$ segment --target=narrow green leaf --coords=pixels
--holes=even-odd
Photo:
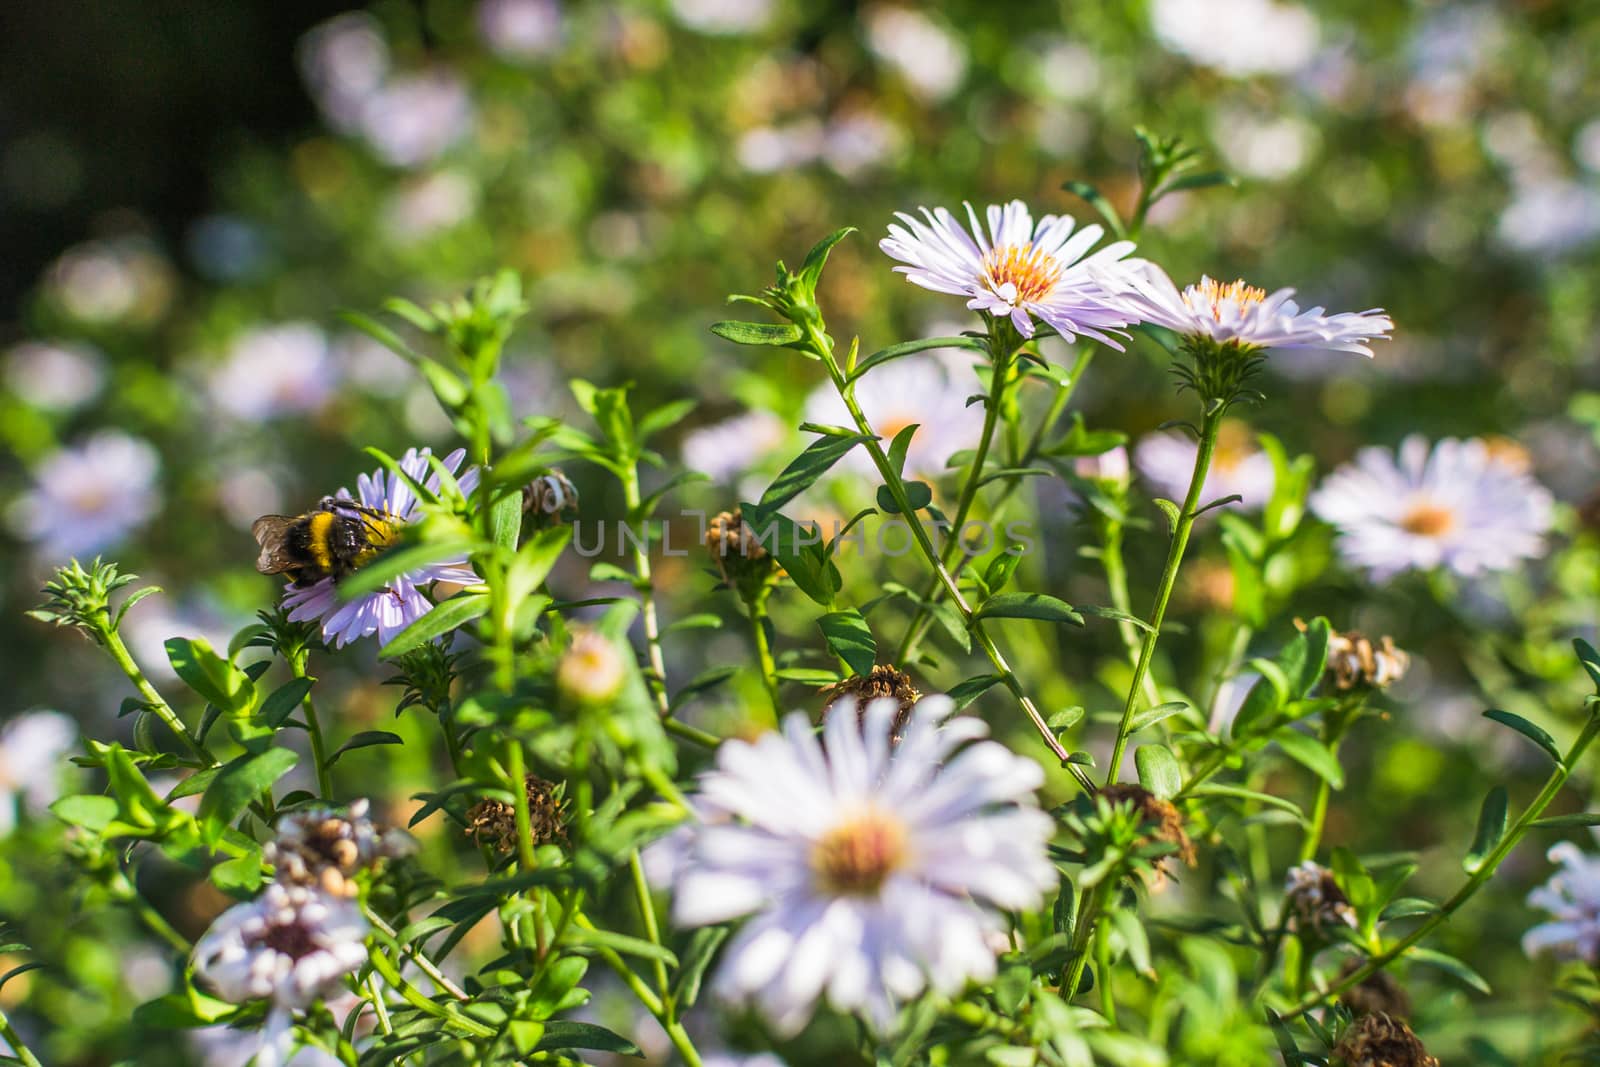
[[[868,675],[876,664],[877,651],[876,643],[870,628],[858,610],[852,609],[827,614],[818,619],[818,624],[831,651],[846,662],[855,674]]]
[[[1504,785],[1496,785],[1487,794],[1482,805],[1473,842],[1463,860],[1463,869],[1471,875],[1480,870],[1490,855],[1503,839],[1508,820],[1508,796]]]
[[[1126,227],[1116,208],[1099,190],[1089,183],[1071,179],[1062,185],[1062,189],[1086,201],[1105,223],[1113,236],[1121,238],[1126,236]]]
[[[298,677],[291,679],[270,694],[263,702],[258,714],[260,721],[275,729],[280,727],[302,702],[313,686],[315,679],[307,677]]]
[[[1574,638],[1573,645],[1581,664],[1600,692],[1600,653],[1588,642],[1580,638]]]
[[[1600,826],[1600,812],[1582,812],[1551,816],[1547,816],[1534,820],[1530,825],[1535,828],[1548,829],[1563,829],[1581,827]]]
[[[878,350],[859,362],[847,380],[847,384],[854,383],[870,370],[896,359],[927,350],[957,348],[983,352],[988,349],[982,340],[963,336],[928,338],[904,342]]]
[[[854,226],[846,226],[835,231],[817,242],[808,252],[797,276],[807,293],[813,293],[833,247],[850,235],[857,232]]]
[[[859,433],[848,437],[824,436],[813,442],[783,470],[763,494],[760,503],[763,508],[779,509],[812,485],[840,459],[866,438]]]
[[[1192,795],[1198,797],[1211,797],[1253,802],[1287,812],[1295,817],[1301,823],[1307,823],[1306,816],[1300,806],[1284,798],[1235,786],[1207,782],[1193,788]]]
[[[975,614],[975,618],[1021,618],[1083,625],[1083,619],[1070,605],[1058,599],[1044,594],[1032,593],[1001,593],[987,599]]]
[[[474,541],[454,540],[426,542],[400,546],[383,552],[353,573],[339,580],[335,586],[339,600],[348,601],[379,591],[395,579],[429,565],[465,559],[480,546]]]
[[[1181,701],[1173,701],[1160,704],[1146,709],[1136,714],[1130,722],[1129,734],[1136,733],[1171,716],[1188,710],[1189,706],[1187,702]]]
[[[1074,608],[1080,614],[1127,622],[1144,632],[1153,632],[1153,628],[1150,624],[1130,613],[1109,607],[1087,605]]]
[[[1405,953],[1405,958],[1441,970],[1454,977],[1468,986],[1486,995],[1492,993],[1492,988],[1482,976],[1466,963],[1454,957],[1435,950],[1414,946]]]
[[[293,767],[299,761],[296,753],[286,748],[272,748],[258,755],[243,755],[223,766],[202,797],[197,814],[207,841],[214,843],[246,807]]]
[[[738,673],[739,667],[723,666],[705,670],[683,686],[671,699],[670,707],[675,708],[697,695],[710,690],[724,683]]]
[[[1559,766],[1564,765],[1562,755],[1553,738],[1543,729],[1524,718],[1511,712],[1498,709],[1490,709],[1483,713],[1485,717],[1509,727],[1537,745]]]
[[[681,1008],[691,1007],[698,997],[704,976],[718,949],[731,932],[727,926],[710,926],[695,931],[684,954],[681,967],[674,979],[674,1002]]]
[[[1177,525],[1181,516],[1181,511],[1178,505],[1169,500],[1158,498],[1153,501],[1159,509],[1166,515],[1169,523],[1169,534],[1175,533]]]
[[[1135,753],[1135,763],[1140,783],[1149,792],[1162,799],[1170,799],[1182,789],[1182,775],[1177,759],[1169,749],[1160,744],[1147,744],[1138,747]]]
[[[569,1049],[587,1049],[637,1058],[643,1054],[633,1042],[599,1025],[564,1019],[552,1019],[545,1023],[545,1033],[538,1045],[538,1052],[551,1052]]]
[[[1272,735],[1286,754],[1328,782],[1335,789],[1342,789],[1344,782],[1343,771],[1333,753],[1318,739],[1289,727],[1284,727]]]
[[[521,492],[507,492],[493,503],[490,516],[491,540],[496,545],[514,552],[517,548],[523,516],[523,501]]]
[[[563,942],[572,944],[607,948],[622,954],[660,961],[675,969],[678,965],[677,957],[664,947],[644,939],[608,930],[574,925],[568,927]]]
[[[384,745],[401,745],[405,742],[399,735],[386,731],[359,731],[327,758],[326,765],[331,766],[348,752],[363,748]]]
[[[988,674],[965,680],[950,689],[947,694],[957,710],[964,708],[984,692],[996,684],[1004,681],[1000,674]]]
[[[720,321],[712,324],[709,329],[718,336],[737,344],[763,346],[781,346],[793,344],[803,338],[803,333],[799,327],[791,324],[767,324],[737,321]]]
[[[165,647],[170,661],[175,671],[190,689],[226,713],[241,714],[249,710],[254,701],[254,687],[248,676],[231,663],[216,654],[204,638],[179,638],[167,639]]]
[[[463,593],[443,602],[424,614],[394,637],[379,653],[380,658],[391,659],[411,651],[487,613],[491,605],[491,599],[488,593]]]

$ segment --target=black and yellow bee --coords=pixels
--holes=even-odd
[[[297,516],[267,515],[256,519],[250,531],[262,549],[256,567],[263,574],[287,574],[296,587],[306,587],[328,576],[337,581],[362,566],[394,541],[398,531],[396,521],[385,512],[347,500],[324,497],[314,510]]]

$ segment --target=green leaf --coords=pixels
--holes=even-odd
[[[673,994],[674,1002],[681,1008],[691,1007],[698,997],[704,976],[718,949],[731,932],[727,926],[702,927],[695,931],[684,954],[681,967],[674,979]]]
[[[795,585],[808,597],[825,608],[831,608],[834,597],[842,586],[842,579],[837,568],[828,557],[819,531],[803,528],[793,520],[775,511],[754,503],[745,502],[740,505],[744,518],[759,542],[778,561]]]
[[[179,638],[167,639],[165,647],[174,670],[190,689],[226,713],[234,715],[244,714],[253,706],[255,697],[254,686],[249,677],[231,663],[216,654],[204,638]]]
[[[1563,757],[1552,736],[1538,726],[1514,713],[1498,709],[1490,709],[1483,713],[1485,717],[1509,727],[1539,746],[1558,766],[1564,766]]]
[[[1405,958],[1443,971],[1459,980],[1468,986],[1486,995],[1492,993],[1492,988],[1487,981],[1466,963],[1452,956],[1430,949],[1414,946],[1405,953]]]
[[[547,1052],[568,1049],[587,1049],[634,1057],[643,1055],[633,1042],[599,1025],[562,1019],[553,1019],[545,1023],[545,1033],[538,1046],[538,1051]]]
[[[1489,856],[1500,843],[1506,831],[1508,815],[1508,796],[1504,785],[1496,785],[1487,794],[1482,805],[1473,842],[1463,860],[1463,869],[1471,875],[1482,868]]]
[[[1184,701],[1171,701],[1148,708],[1134,715],[1130,723],[1129,734],[1136,733],[1169,717],[1187,710],[1190,706]]]
[[[1278,657],[1278,663],[1292,683],[1292,695],[1302,699],[1308,696],[1321,679],[1325,671],[1331,628],[1327,618],[1319,617],[1312,620],[1305,631],[1297,635]]]
[[[859,362],[847,379],[847,385],[857,381],[870,370],[901,357],[928,350],[956,348],[983,352],[988,350],[983,340],[967,337],[946,337],[928,338],[904,342],[878,350]]]
[[[1344,781],[1343,771],[1334,755],[1329,748],[1316,738],[1289,727],[1284,727],[1273,734],[1273,738],[1290,757],[1303,765],[1325,780],[1335,789],[1342,789]]]
[[[868,675],[876,664],[877,650],[876,643],[870,628],[858,610],[848,609],[827,614],[818,619],[818,624],[831,651],[846,662],[856,675]]]
[[[856,232],[856,227],[846,226],[835,231],[816,243],[808,252],[797,276],[807,294],[814,294],[818,281],[833,247],[848,236]]]
[[[608,930],[573,925],[568,927],[562,941],[571,944],[607,948],[619,953],[659,961],[673,968],[678,966],[677,956],[660,945],[644,939]]]
[[[1222,171],[1210,171],[1185,176],[1163,185],[1151,198],[1152,203],[1172,193],[1205,188],[1221,185],[1236,187],[1238,183],[1234,177]]]
[[[211,868],[207,876],[217,888],[225,893],[254,893],[260,886],[264,878],[260,851],[252,851],[244,855],[227,860]]]
[[[1588,642],[1580,638],[1574,638],[1573,645],[1581,664],[1600,693],[1600,653]]]
[[[1177,759],[1169,749],[1160,744],[1146,744],[1138,747],[1135,753],[1135,763],[1140,783],[1149,792],[1162,799],[1170,799],[1182,790],[1182,775]]]
[[[694,398],[686,398],[670,402],[646,414],[639,421],[636,434],[637,441],[644,442],[656,434],[675,425],[698,407],[699,401]]]
[[[1083,625],[1083,618],[1065,602],[1045,594],[1031,593],[1002,593],[991,597],[983,603],[976,613],[974,618],[1021,618]]]
[[[720,321],[712,324],[709,329],[718,336],[737,344],[761,346],[781,346],[790,345],[800,340],[804,336],[800,327],[790,324],[767,324],[737,321]]]
[[[343,754],[358,749],[382,745],[403,745],[405,740],[393,732],[373,730],[358,732],[328,757],[325,765],[330,766],[339,760]]]
[[[912,422],[896,433],[890,444],[887,455],[890,465],[897,475],[903,475],[907,454],[912,440],[920,425]]]
[[[490,517],[491,539],[495,545],[514,552],[517,548],[523,516],[523,501],[521,492],[507,492],[493,503]]]
[[[424,614],[394,637],[379,653],[381,658],[390,659],[403,655],[487,613],[491,605],[491,596],[486,593],[463,593],[443,602]]]
[[[848,437],[824,436],[813,442],[783,470],[763,494],[760,503],[763,508],[778,509],[811,486],[840,459],[865,439],[865,435],[855,434]]]
[[[931,487],[921,481],[909,481],[903,483],[908,505],[913,513],[928,507],[933,497]],[[901,510],[888,486],[879,486],[876,495],[876,501],[879,508],[887,514],[902,514]]]
[[[675,708],[695,696],[719,686],[738,673],[739,668],[734,666],[723,666],[705,670],[683,686],[671,699],[670,707]]]
[[[949,690],[947,694],[957,711],[964,708],[984,692],[996,684],[1003,681],[1003,676],[996,674],[988,674],[964,680]]]
[[[79,826],[96,833],[100,832],[117,817],[119,807],[115,798],[103,795],[80,794],[63,797],[49,805],[49,810],[58,818],[71,825]]]
[[[1153,628],[1150,624],[1130,613],[1113,608],[1089,605],[1090,606],[1079,606],[1075,610],[1081,614],[1128,622],[1140,630],[1148,633],[1153,632]]]
[[[274,691],[263,701],[259,714],[260,721],[275,729],[279,728],[303,701],[313,686],[315,679],[307,677],[297,677],[290,680]]]
[[[426,542],[406,545],[385,551],[353,573],[339,580],[334,587],[339,599],[346,602],[381,590],[395,579],[430,565],[462,560],[479,547],[475,541],[452,539],[447,541]]]
[[[258,798],[298,762],[298,754],[286,748],[272,748],[258,755],[245,754],[225,765],[202,797],[197,814],[206,841],[213,844],[251,802]]]
[[[185,992],[175,992],[136,1006],[131,1019],[137,1026],[164,1029],[180,1029],[210,1026],[235,1014],[240,1010],[237,1005],[207,996],[192,989]]]
[[[1113,927],[1123,940],[1127,948],[1129,958],[1138,972],[1147,977],[1154,977],[1149,942],[1143,920],[1134,910],[1126,908],[1117,908],[1112,911]]]
[[[1254,802],[1286,812],[1294,816],[1302,824],[1308,822],[1303,811],[1297,804],[1284,798],[1235,786],[1207,782],[1193,788],[1192,795],[1198,797],[1212,797]]]
[[[1153,501],[1159,509],[1166,515],[1169,523],[1169,535],[1175,532],[1181,516],[1181,511],[1177,504],[1163,498],[1158,498]]]
[[[840,675],[834,671],[811,668],[788,668],[777,670],[774,676],[780,680],[815,686],[823,686],[832,684],[840,680]]]
[[[1071,180],[1062,184],[1062,189],[1086,201],[1105,223],[1113,236],[1121,238],[1126,236],[1126,227],[1116,209],[1108,199],[1094,186],[1083,181]]]
[[[1600,812],[1581,812],[1560,815],[1543,817],[1532,821],[1530,827],[1545,829],[1563,829],[1581,827],[1587,827],[1600,825]]]

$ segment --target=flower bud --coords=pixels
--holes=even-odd
[[[621,691],[626,677],[623,657],[613,641],[598,632],[586,630],[576,633],[557,664],[555,680],[557,691],[566,704],[591,707],[609,704]]]
[[[1118,488],[1126,487],[1129,481],[1130,473],[1128,454],[1124,447],[1118,446],[1097,455],[1078,457],[1074,462],[1074,473],[1080,478]]]

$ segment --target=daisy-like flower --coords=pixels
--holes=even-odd
[[[745,475],[788,437],[788,429],[785,423],[770,412],[762,410],[751,410],[722,421],[696,429],[685,436],[682,447],[683,462],[688,468],[708,475],[715,481],[723,483],[733,482]]]
[[[1027,206],[1019,200],[986,208],[987,230],[970,204],[966,204],[970,233],[945,208],[922,209],[923,220],[902,212],[896,214],[904,225],[891,224],[879,248],[904,265],[893,268],[915,284],[934,291],[969,297],[967,308],[1010,319],[1021,337],[1032,338],[1036,319],[1047,324],[1069,341],[1080,333],[1121,349],[1104,331],[1125,326],[1138,318],[1115,293],[1130,286],[1119,279],[1134,275],[1133,266],[1141,261],[1124,261],[1136,246],[1130,241],[1117,241],[1091,252],[1105,232],[1098,224],[1075,229],[1072,217],[1046,215],[1035,224]]]
[[[891,747],[890,726],[900,708],[894,699],[874,700],[863,717],[842,706],[829,716],[819,740],[804,714],[790,714],[781,731],[752,742],[728,741],[718,751],[718,767],[703,777],[675,890],[675,918],[681,925],[698,926],[752,916],[725,952],[715,984],[721,996],[735,1003],[752,1002],[781,1034],[798,1033],[823,997],[837,1010],[862,1013],[881,1031],[892,1025],[898,1005],[929,987],[947,995],[996,974],[992,936],[1005,928],[997,909],[1031,909],[1059,880],[1045,853],[1052,821],[1034,806],[1033,792],[1044,780],[1039,766],[992,741],[979,741],[987,726],[971,716],[944,721],[953,708],[949,699],[938,695],[919,702],[901,743]]]
[[[284,1063],[292,1040],[291,1014],[335,990],[344,976],[360,969],[368,957],[364,942],[369,926],[355,903],[303,887],[274,882],[255,900],[236,905],[220,915],[196,945],[192,956],[196,974],[221,998],[234,1004],[266,998],[272,1004],[256,1064],[261,1067]]]
[[[1144,263],[1141,270],[1106,271],[1097,268],[1094,273],[1111,289],[1119,294],[1130,318],[1162,326],[1189,338],[1254,349],[1313,349],[1373,355],[1367,342],[1382,338],[1393,329],[1393,321],[1379,309],[1329,314],[1320,306],[1304,311],[1291,298],[1295,290],[1286,288],[1270,293],[1241,281],[1223,284],[1207,276],[1180,292],[1170,278],[1154,264]]]
[[[45,458],[37,470],[35,487],[21,496],[10,512],[14,527],[54,558],[87,556],[117,544],[154,514],[159,505],[158,477],[159,455],[148,442],[109,429],[96,434],[81,445],[63,449]]]
[[[1550,913],[1552,920],[1530,928],[1521,940],[1526,955],[1549,952],[1561,959],[1582,960],[1592,965],[1600,962],[1600,856],[1585,853],[1571,842],[1561,842],[1549,849],[1548,859],[1562,867],[1546,884],[1532,891],[1526,900],[1529,905]]]
[[[1204,502],[1236,495],[1242,498],[1241,507],[1254,510],[1265,506],[1272,494],[1275,484],[1275,470],[1269,455],[1257,448],[1246,423],[1230,420],[1221,426],[1202,494]],[[1135,461],[1140,472],[1162,496],[1176,500],[1184,500],[1193,472],[1198,446],[1191,436],[1181,431],[1154,433],[1141,439],[1135,449]]]
[[[1425,570],[1444,567],[1466,577],[1513,568],[1519,561],[1540,556],[1552,521],[1552,496],[1513,462],[1501,457],[1484,440],[1442,440],[1431,448],[1419,434],[1406,438],[1397,453],[1376,446],[1361,450],[1354,461],[1335,471],[1309,499],[1313,513],[1340,530],[1338,549],[1347,561],[1380,581],[1410,569]]]
[[[58,797],[64,758],[77,739],[77,729],[70,717],[54,711],[34,711],[17,716],[0,728],[0,837],[8,836],[15,827],[20,809],[41,811]]]
[[[966,395],[977,388],[974,382],[970,388],[958,382],[958,372],[950,365],[937,359],[908,357],[873,370],[856,383],[856,400],[885,447],[907,426],[917,425],[905,459],[907,475],[935,478],[944,472],[947,459],[955,452],[975,447],[981,434],[984,414],[980,404],[966,405]],[[805,421],[848,426],[852,416],[830,383],[811,393],[804,407]],[[850,451],[841,463],[862,474],[873,475],[877,472],[864,448]]]
[[[283,602],[292,621],[321,620],[323,637],[339,647],[375,633],[383,644],[433,608],[433,604],[419,589],[435,581],[461,585],[476,583],[479,579],[464,560],[432,563],[395,579],[379,591],[345,601],[340,598],[333,577],[324,578],[306,587],[287,585]],[[347,489],[341,489],[334,501],[348,501],[382,513],[389,524],[399,528],[416,517],[420,504],[409,485],[381,468],[370,476],[363,474],[358,479],[359,497],[351,497]],[[440,488],[440,479],[428,463],[429,449],[409,449],[399,461],[401,468],[413,479],[433,492]],[[463,492],[470,495],[477,483],[478,472],[472,468],[457,478]],[[465,450],[457,449],[441,461],[453,475],[464,460]]]

